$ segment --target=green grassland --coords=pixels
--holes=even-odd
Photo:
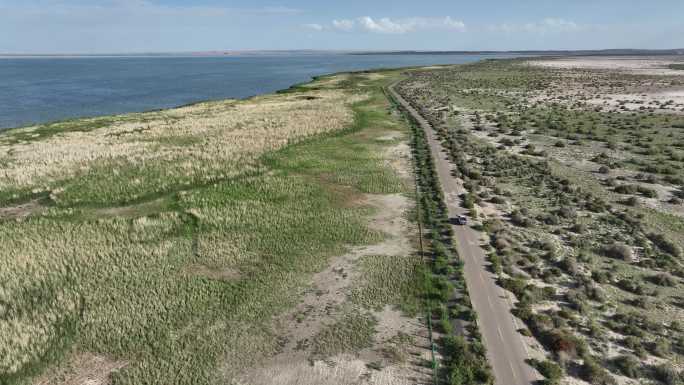
[[[407,136],[407,126],[389,112],[390,108],[381,88],[399,77],[400,72],[383,72],[379,78],[355,73],[322,78],[268,98],[316,97],[317,93],[332,90],[370,96],[352,104],[353,123],[342,129],[309,137],[274,151],[268,151],[246,166],[247,172],[234,173],[239,163],[230,162],[214,164],[211,179],[165,162],[151,162],[143,166],[120,159],[99,163],[85,173],[60,179],[50,189],[62,187],[67,191],[56,200],[49,198],[49,190],[28,186],[0,192],[0,199],[5,207],[39,198],[44,210],[19,218],[0,218],[0,384],[27,384],[41,374],[56,383],[71,370],[72,359],[83,353],[93,353],[124,364],[110,375],[112,384],[212,384],[229,382],[235,375],[277,351],[280,343],[272,328],[272,318],[295,305],[313,273],[323,270],[331,256],[342,254],[349,246],[375,243],[384,237],[366,226],[373,209],[359,202],[361,194],[405,193],[412,191],[385,163],[381,155],[392,142],[376,140],[389,132]],[[418,309],[415,259],[402,262],[379,259],[363,261],[369,285],[354,292],[355,301],[369,309],[395,303],[415,313]],[[7,146],[58,138],[66,133],[90,132],[113,123],[132,121],[138,125],[161,116],[172,124],[176,114],[170,111],[73,121],[9,131],[0,139]],[[374,321],[359,313],[340,320],[345,326],[324,331],[317,352],[326,355],[366,346]],[[207,139],[176,135],[158,146],[192,146]]]

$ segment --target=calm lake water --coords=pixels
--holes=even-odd
[[[438,64],[457,64],[477,61],[484,58],[507,57],[504,55],[372,55],[320,54],[316,55],[238,56],[206,57],[98,57],[64,58],[0,58],[0,129],[79,117],[106,115],[173,107],[204,100],[247,97],[272,92],[309,80],[313,76],[342,71]]]

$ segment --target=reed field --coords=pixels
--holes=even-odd
[[[0,135],[0,240],[0,384],[42,384],[85,383],[85,379],[114,384],[229,384],[238,374],[280,351],[283,343],[274,330],[272,319],[298,303],[313,274],[323,269],[332,256],[344,254],[350,247],[381,242],[386,235],[366,224],[377,209],[363,203],[363,194],[405,194],[411,189],[384,160],[385,148],[397,141],[376,140],[383,133],[405,130],[389,113],[381,87],[399,72],[376,77],[361,74],[332,76],[280,93],[239,101],[210,102],[164,111],[71,121],[11,130]],[[418,291],[412,287],[418,264],[410,258],[392,264],[386,256],[379,260],[363,259],[364,276],[371,277],[351,296],[356,310],[341,318],[344,340],[317,346],[319,354],[330,354],[365,345],[373,331],[372,308],[401,303],[416,313]],[[318,342],[337,338],[335,326],[321,332]],[[360,323],[362,331],[350,327]]]
[[[146,199],[150,196],[197,184],[206,184],[258,170],[259,155],[318,134],[340,130],[351,125],[354,115],[349,105],[365,96],[346,94],[340,90],[309,91],[306,95],[267,95],[244,101],[224,101],[203,103],[165,111],[72,121],[9,131],[0,137],[0,157],[3,167],[0,173],[0,199],[6,202],[19,201],[32,197],[47,197],[54,203],[65,207],[77,204],[105,205]]]

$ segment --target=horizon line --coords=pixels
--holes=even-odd
[[[326,53],[349,54],[495,54],[518,53],[620,53],[628,54],[633,53],[665,53],[677,55],[684,55],[684,48],[651,49],[633,48],[608,48],[604,49],[531,49],[509,50],[426,50],[408,49],[386,50],[362,49],[239,49],[196,51],[146,51],[134,52],[70,53],[32,53],[0,52],[0,57],[106,57],[139,56],[227,56],[300,53]]]

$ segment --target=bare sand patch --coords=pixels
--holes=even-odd
[[[368,368],[365,362],[352,356],[342,355],[326,361],[316,361],[311,364],[307,362],[281,362],[266,369],[258,375],[252,376],[234,383],[236,385],[270,385],[274,384],[283,385],[402,385],[416,384],[410,378],[403,378],[398,373],[398,368],[388,367],[378,370]]]
[[[411,151],[410,146],[406,143],[403,142],[387,149],[387,156],[388,160],[387,163],[395,172],[399,177],[405,180],[410,180],[412,175],[410,165]]]
[[[364,197],[364,203],[377,209],[377,213],[371,220],[368,226],[372,229],[381,231],[386,234],[387,239],[377,244],[352,248],[349,252],[333,259],[326,269],[314,275],[309,289],[305,292],[302,301],[291,311],[276,320],[276,330],[280,330],[286,337],[288,341],[283,350],[284,353],[296,353],[305,341],[309,340],[321,330],[324,326],[333,322],[337,315],[341,313],[341,308],[352,288],[352,283],[359,279],[360,271],[356,264],[359,259],[365,256],[385,255],[389,256],[405,254],[412,249],[407,232],[408,222],[404,217],[404,213],[410,206],[410,201],[400,194],[374,195],[369,194]]]
[[[121,369],[127,365],[126,361],[117,360],[101,355],[89,353],[82,353],[74,356],[65,368],[58,371],[42,375],[33,382],[34,385],[101,385],[110,384],[109,375],[114,371]]]
[[[20,219],[25,218],[33,214],[44,210],[44,206],[43,206],[36,200],[34,200],[29,202],[22,204],[14,206],[4,207],[0,207],[0,219]]]
[[[643,90],[640,92],[628,93],[608,94],[604,96],[586,99],[586,102],[590,105],[603,107],[605,111],[615,112],[628,111],[644,111],[644,110],[656,112],[681,112],[684,107],[684,89],[680,89],[676,88],[665,91],[659,91]]]
[[[620,57],[605,57],[575,57],[551,59],[535,60],[528,61],[530,65],[562,69],[582,69],[605,70],[616,71],[644,75],[655,75],[684,76],[684,71],[674,70],[667,67],[671,64],[679,63],[684,57],[679,56],[665,57],[634,57],[630,56]]]
[[[372,314],[377,322],[374,347],[358,352],[355,356],[342,355],[321,360],[311,361],[311,341],[326,327],[332,325],[353,305],[349,303],[348,297],[355,285],[362,278],[358,262],[361,257],[406,255],[412,250],[410,239],[410,224],[404,215],[411,205],[411,200],[400,194],[374,195],[366,194],[361,203],[378,209],[369,224],[370,228],[385,233],[386,239],[378,244],[351,248],[349,252],[333,259],[327,268],[314,276],[300,303],[293,309],[274,320],[275,330],[286,341],[279,353],[261,365],[243,374],[235,384],[379,384],[401,384],[416,383],[408,378],[416,378],[416,374],[408,365],[383,358],[382,348],[401,332],[419,335],[422,325],[418,320],[403,316],[400,312],[389,307]],[[371,369],[366,366],[373,362],[382,362],[382,369]]]
[[[562,80],[555,82],[547,89],[525,96],[531,105],[542,103],[558,103],[574,108],[581,108],[607,112],[631,112],[635,111],[684,114],[684,90],[681,86],[684,78],[684,71],[668,68],[671,64],[684,62],[684,56],[668,56],[666,57],[579,57],[531,60],[526,63],[533,66],[562,70]],[[623,75],[622,81],[616,81],[616,75]],[[521,96],[513,93],[512,96]]]
[[[93,209],[93,214],[98,217],[139,217],[158,212],[162,207],[164,200],[160,198],[152,201],[132,205],[113,207],[101,208]]]

